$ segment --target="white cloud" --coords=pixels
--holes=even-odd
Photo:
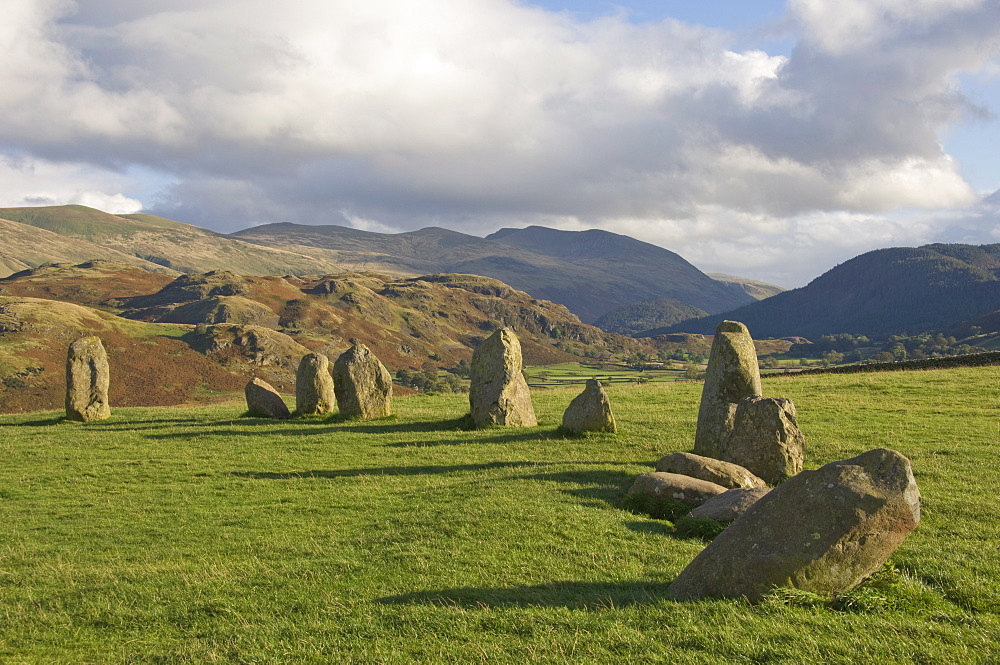
[[[132,183],[120,174],[99,171],[85,164],[55,163],[21,157],[16,159],[0,157],[0,207],[14,207],[77,204],[88,206],[114,214],[130,214],[144,209],[141,201],[123,194],[122,190]]]
[[[3,186],[9,197],[101,201],[121,209],[139,204],[119,174],[135,166],[171,175],[173,182],[153,204],[159,213],[225,231],[270,221],[343,223],[345,209],[360,227],[409,229],[430,223],[475,232],[528,223],[607,228],[655,241],[720,272],[769,271],[801,282],[824,253],[840,256],[835,238],[852,237],[844,252],[875,243],[934,236],[873,213],[967,205],[975,197],[938,138],[944,129],[976,110],[955,86],[958,74],[996,67],[1000,36],[999,0],[791,0],[788,6],[801,38],[787,57],[733,48],[731,34],[675,21],[636,25],[614,16],[588,22],[503,0],[428,0],[421,2],[330,0],[153,0],[149,2],[9,0],[0,29],[0,153],[28,155],[39,164],[66,165],[44,188],[40,177]],[[775,246],[793,247],[798,259],[786,260]],[[82,184],[74,188],[64,179],[74,172]]]

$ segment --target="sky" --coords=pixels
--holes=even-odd
[[[226,233],[266,223],[340,224],[388,234],[436,225],[481,236],[501,228],[536,224],[570,230],[597,228],[628,235],[675,251],[706,272],[723,272],[798,287],[839,263],[870,249],[941,242],[1000,243],[1000,0],[622,0],[365,0],[5,0],[0,45],[0,207],[78,203],[120,214],[142,210]]]

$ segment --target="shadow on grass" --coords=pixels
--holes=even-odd
[[[598,610],[611,610],[630,606],[659,603],[665,599],[669,582],[643,581],[617,583],[607,582],[558,581],[540,585],[505,588],[470,587],[408,593],[377,599],[377,603],[385,605],[431,605],[477,609],[487,609],[493,607],[563,607],[571,609]]]
[[[539,462],[522,461],[518,462],[494,462],[479,464],[424,466],[407,466],[333,470],[311,470],[284,472],[265,472],[239,471],[229,472],[232,476],[255,479],[285,480],[303,478],[335,478],[386,475],[393,476],[439,474],[507,468],[539,467],[554,464],[550,462]]]
[[[628,487],[635,481],[635,473],[608,469],[583,469],[521,476],[520,479],[551,481],[586,486],[584,487],[560,490],[569,495],[584,499],[587,504],[595,503],[606,504],[618,509]],[[627,462],[593,462],[592,464],[611,466],[632,467],[635,463]]]
[[[288,419],[273,419],[244,416],[214,423],[206,422],[194,422],[192,426],[204,427],[206,435],[219,436],[231,436],[247,434],[235,428],[274,426],[274,432],[283,436],[307,436],[334,435],[340,433],[385,434],[415,432],[435,432],[466,431],[466,418],[410,422],[401,422],[394,416],[373,420],[362,420],[354,418],[346,418],[338,414],[325,417],[295,417]],[[151,439],[190,438],[190,433],[149,434]],[[431,445],[435,442],[418,442],[411,444],[391,444],[400,446],[411,445]],[[226,429],[218,428],[224,425]]]
[[[12,423],[0,423],[0,427],[29,427],[31,426],[40,427],[56,425],[66,423],[73,423],[78,421],[71,421],[63,416],[53,417],[54,418]]]
[[[447,446],[477,444],[497,444],[549,440],[555,438],[562,438],[553,430],[523,430],[511,428],[488,428],[484,429],[468,428],[454,428],[458,431],[476,432],[480,435],[466,439],[452,440],[416,440],[388,443],[385,447],[418,447]],[[498,432],[495,436],[481,436],[482,433]]]

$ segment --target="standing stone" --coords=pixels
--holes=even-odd
[[[245,394],[249,416],[277,419],[286,419],[290,417],[290,412],[280,395],[271,385],[259,378],[254,378],[245,385]]]
[[[876,449],[851,459],[830,463],[814,471],[804,471],[767,493],[721,533],[681,572],[668,589],[668,596],[681,600],[721,597],[744,598],[757,603],[772,587],[791,587],[825,596],[850,590],[879,569],[920,521],[920,496],[908,459],[894,450]]]
[[[589,379],[583,392],[573,399],[565,411],[562,423],[564,428],[573,434],[580,434],[586,431],[605,432],[613,433],[617,431],[615,418],[612,412],[609,398],[601,383],[596,379]]]
[[[685,475],[715,483],[727,488],[755,488],[766,487],[766,482],[742,466],[728,462],[684,452],[677,452],[662,457],[656,464],[656,471]]]
[[[717,458],[721,445],[733,427],[733,420],[737,405],[744,397],[761,394],[761,383],[755,348],[751,337],[745,325],[735,321],[723,321],[717,328],[710,354],[698,417],[694,449],[695,454]]]
[[[522,373],[523,365],[519,340],[512,330],[503,327],[495,332],[478,346],[472,356],[470,376],[471,381],[469,394],[471,415],[477,427],[500,425],[523,427],[536,426],[537,422],[530,398],[530,392]]]
[[[346,417],[368,419],[380,418],[391,415],[392,378],[389,372],[379,360],[365,345],[358,343],[340,355],[334,364],[333,375],[337,403],[341,414]]]
[[[330,371],[328,358],[323,354],[310,353],[304,356],[300,362],[296,375],[296,412],[303,415],[312,414],[324,414],[332,412],[335,404],[335,396],[334,383]]]
[[[66,369],[66,417],[71,420],[85,422],[104,419],[110,416],[111,411],[108,397],[109,381],[109,365],[106,351],[99,337],[89,336],[75,340],[69,348]]]
[[[795,405],[790,399],[753,396],[742,399],[736,411],[733,429],[725,440],[719,453],[719,459],[743,466],[770,484],[775,485],[802,471],[804,455],[804,436],[797,426]]]

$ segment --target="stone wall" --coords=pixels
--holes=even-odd
[[[1000,350],[982,353],[892,362],[850,365],[822,368],[809,369],[798,371],[788,371],[765,374],[764,377],[779,376],[793,376],[830,373],[840,373],[844,374],[889,371],[920,370],[965,367],[975,367],[1000,365]]]

